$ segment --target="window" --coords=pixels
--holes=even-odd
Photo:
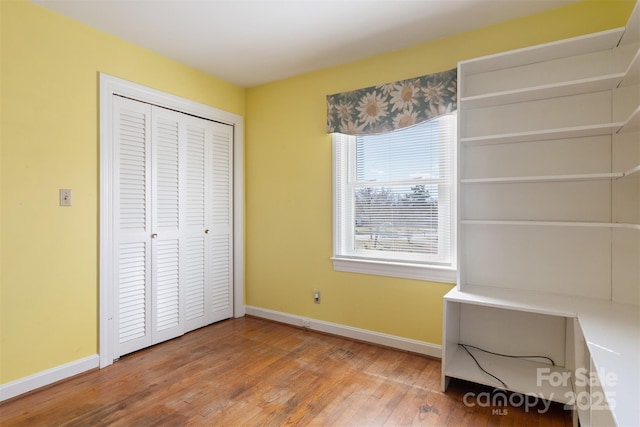
[[[334,167],[334,266],[336,270],[440,281],[455,282],[455,218],[454,151],[456,136],[456,114],[449,114],[411,127],[379,135],[353,136],[333,133]]]

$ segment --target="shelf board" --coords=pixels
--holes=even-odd
[[[464,144],[500,144],[558,139],[605,135],[610,135],[619,130],[623,127],[624,123],[620,122],[609,123],[581,126],[531,131],[489,135],[472,137],[464,137],[460,138],[460,142]]]
[[[459,62],[460,71],[465,75],[477,74],[512,67],[594,52],[613,48],[617,46],[623,34],[625,29],[623,27],[614,29],[534,46]]]
[[[482,367],[505,382],[509,390],[527,395],[532,395],[556,402],[565,403],[571,403],[573,390],[570,381],[565,385],[553,387],[546,381],[542,381],[538,384],[538,369],[548,369],[549,373],[553,372],[570,377],[569,370],[561,367],[535,361],[497,356],[471,349],[469,349]],[[501,389],[505,388],[502,384],[482,371],[471,357],[458,345],[454,354],[445,368],[445,375]]]
[[[601,180],[609,180],[623,177],[625,173],[593,173],[591,174],[552,175],[536,176],[510,177],[488,178],[481,178],[461,179],[460,182],[464,184],[495,183],[533,183],[556,182],[586,181]]]
[[[468,285],[464,286],[467,291],[461,291],[458,287],[454,288],[445,295],[444,299],[449,302],[468,304],[504,309],[514,310],[546,315],[561,316],[572,318],[576,318],[578,311],[578,307],[575,307],[575,303],[580,300],[569,296],[515,289],[508,289],[488,286]]]
[[[640,177],[640,165],[638,165],[624,172],[623,177]]]
[[[481,220],[466,219],[460,220],[460,224],[465,225],[487,225],[498,226],[502,225],[515,226],[531,226],[554,227],[570,227],[605,228],[623,228],[636,230],[640,231],[640,224],[628,223],[591,222],[581,221],[550,221],[528,220]]]
[[[635,43],[640,41],[640,6],[636,3],[631,15],[628,19],[624,34],[620,41],[620,44],[628,44]]]
[[[617,131],[617,133],[621,133],[636,132],[640,130],[640,106],[638,106],[629,116],[627,119]]]
[[[532,87],[460,98],[460,102],[464,107],[469,109],[493,106],[528,101],[602,91],[612,89],[618,86],[625,76],[625,73],[618,73],[608,75]]]
[[[626,228],[640,231],[640,224],[626,223],[616,223],[612,224],[613,229],[614,228]]]
[[[606,228],[619,227],[621,224],[606,222],[597,222],[575,221],[549,221],[527,220],[478,220],[466,219],[459,222],[465,225],[499,225],[522,226],[543,226],[547,227],[549,226],[572,227],[591,227]]]
[[[496,184],[529,183],[564,182],[592,181],[603,180],[619,179],[627,177],[640,177],[640,164],[624,172],[602,173],[578,174],[560,175],[523,176],[521,177],[503,177],[481,178],[464,178],[459,181],[463,184]]]
[[[627,313],[631,316],[638,316],[638,306],[612,302],[608,300],[603,300],[572,295],[565,295],[545,292],[466,284],[464,292],[458,287],[452,289],[444,297],[445,301],[519,311],[572,318],[582,315],[603,315],[605,320],[610,316],[606,313]],[[635,320],[629,324],[635,325]]]
[[[640,50],[638,50],[635,55],[628,67],[625,73],[624,79],[620,82],[619,87],[625,87],[634,85],[640,83]]]

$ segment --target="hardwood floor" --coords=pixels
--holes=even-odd
[[[517,405],[487,407],[479,396],[493,390],[463,382],[452,382],[446,394],[440,392],[440,361],[422,356],[317,333],[251,317],[246,317],[217,323],[156,346],[123,357],[111,366],[101,370],[95,370],[0,404],[0,426],[171,426],[194,425],[221,426],[280,426],[284,425],[317,426],[421,425],[430,426],[571,426],[571,413],[554,404],[546,413],[542,404],[534,408],[525,408],[518,399],[510,399]]]

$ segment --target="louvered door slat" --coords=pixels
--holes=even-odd
[[[148,129],[148,113],[143,110],[126,109],[124,108],[119,111],[119,127],[116,131],[118,136],[119,168],[119,184],[120,194],[129,196],[128,203],[120,204],[120,213],[121,225],[128,229],[144,230],[147,224],[147,207],[146,192],[148,181],[147,161],[148,143],[147,137]]]
[[[205,326],[197,322],[205,316],[205,271],[204,267],[205,253],[205,245],[204,236],[197,236],[188,239],[186,242],[186,258],[184,271],[185,307],[185,316],[189,329],[197,327],[196,325]]]
[[[124,347],[137,346],[136,341],[141,345],[146,346],[148,340],[148,316],[149,296],[147,286],[148,273],[146,260],[147,248],[146,243],[124,243],[120,245],[119,262],[120,266],[119,285],[119,344]]]
[[[231,263],[229,248],[230,244],[228,236],[216,236],[212,241],[212,251],[210,259],[211,281],[212,294],[211,307],[215,313],[227,310],[231,307],[231,290],[230,283],[231,273],[230,269]]]
[[[180,322],[180,304],[179,297],[180,293],[179,286],[178,240],[165,240],[157,243],[156,256],[156,279],[154,283],[156,298],[156,318],[155,331],[163,331],[170,328],[178,327]]]
[[[205,138],[205,130],[189,128],[187,135],[187,206],[186,222],[188,226],[199,226],[203,227],[205,222],[205,166],[204,162]]]
[[[213,184],[211,220],[217,225],[223,224],[230,225],[231,217],[231,177],[230,134],[226,129],[222,128],[214,133],[211,156],[212,184]]]
[[[178,119],[170,120],[162,117],[155,120],[154,146],[156,151],[154,155],[154,184],[156,188],[156,198],[153,202],[156,210],[156,227],[178,229],[179,213],[179,150]]]

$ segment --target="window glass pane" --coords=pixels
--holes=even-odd
[[[433,179],[442,178],[443,166],[442,162],[448,157],[448,150],[443,149],[447,146],[443,138],[449,138],[450,128],[447,124],[453,117],[445,116],[415,126],[384,134],[361,136],[356,137],[356,181],[361,182],[382,182],[421,179]]]
[[[418,253],[434,255],[438,255],[438,186],[420,184],[413,186],[368,187],[356,188],[354,196],[355,204],[355,236],[354,249],[396,252]]]

